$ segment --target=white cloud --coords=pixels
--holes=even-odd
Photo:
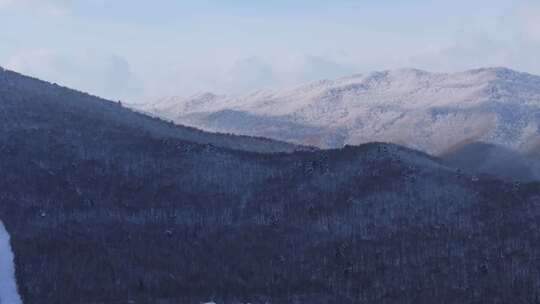
[[[343,62],[333,59],[334,56],[303,54],[286,58],[281,58],[270,60],[259,57],[248,57],[237,60],[219,77],[225,80],[224,84],[219,86],[226,92],[243,92],[256,89],[295,85],[323,79],[331,79],[346,76],[350,74],[359,72],[354,64],[347,62]],[[220,83],[219,78],[214,83]]]
[[[419,53],[410,57],[407,61],[408,66],[425,69],[433,71],[448,72],[453,72],[482,67],[491,66],[499,66],[503,62],[507,62],[508,52],[504,45],[484,34],[461,31],[456,36],[455,40],[445,45],[435,46],[430,46],[424,51],[419,51]]]
[[[224,89],[227,91],[240,92],[257,88],[262,88],[276,85],[277,80],[275,77],[273,67],[263,59],[259,57],[251,57],[238,60],[225,72],[224,79]]]
[[[231,93],[269,87],[289,86],[325,78],[333,78],[376,70],[413,67],[434,71],[453,71],[485,66],[503,66],[540,74],[540,6],[536,0],[518,0],[511,3],[504,0],[475,2],[472,9],[464,10],[460,8],[466,1],[443,5],[456,10],[447,12],[428,4],[426,10],[433,10],[428,18],[427,11],[409,12],[417,18],[403,13],[404,7],[383,9],[400,14],[393,19],[385,13],[361,14],[359,10],[329,12],[328,16],[333,22],[324,23],[297,12],[291,12],[289,17],[272,19],[277,10],[249,20],[188,6],[189,14],[205,16],[202,20],[195,21],[195,17],[186,18],[170,9],[162,13],[164,18],[154,18],[164,9],[175,7],[172,3],[156,5],[142,1],[130,6],[127,1],[89,0],[78,2],[71,0],[0,0],[0,11],[25,12],[6,19],[4,28],[18,21],[12,30],[1,32],[0,62],[13,69],[107,97],[134,96],[141,98],[175,95],[187,95],[203,91]],[[24,50],[41,49],[69,50],[74,47],[82,49],[97,48],[109,53],[30,51]],[[53,18],[33,18],[35,14],[71,12],[69,16],[55,23]],[[478,13],[472,13],[482,6],[486,8]],[[156,13],[149,17],[147,12],[154,9]],[[114,87],[112,81],[120,82]],[[492,3],[491,7],[481,3]],[[121,54],[121,58],[110,53]]]
[[[143,89],[141,83],[138,79],[132,72],[129,63],[123,58],[113,54],[89,51],[76,53],[60,52],[48,50],[35,50],[32,51],[20,53],[11,57],[6,66],[7,68],[51,82],[56,82],[63,85],[104,97],[114,99],[128,99],[140,94]]]
[[[348,63],[343,63],[324,56],[316,56],[308,54],[299,58],[296,65],[295,64],[293,74],[296,74],[297,82],[301,82],[301,83],[314,81],[324,79],[332,79],[341,77],[358,72],[354,64]]]
[[[445,44],[432,45],[406,58],[407,65],[432,70],[444,72],[459,71],[474,68],[494,66],[503,66],[540,75],[540,59],[538,55],[540,51],[540,4],[523,4],[509,9],[496,26],[487,29],[466,27],[461,30],[452,38],[447,39]]]
[[[517,25],[519,33],[520,32],[522,39],[528,40],[532,42],[540,43],[540,5],[536,4],[532,4],[528,5],[520,6],[516,11],[514,15],[514,21]]]
[[[202,92],[211,92],[221,94],[239,94],[248,92],[253,90],[277,88],[296,85],[322,79],[331,79],[349,75],[358,72],[356,66],[352,63],[335,60],[333,56],[303,54],[287,57],[270,58],[255,56],[239,58],[228,64],[224,62],[220,65],[205,65],[204,63],[191,65],[187,64],[168,69],[164,74],[162,66],[153,66],[153,72],[145,74],[145,85],[148,89],[142,99],[151,99],[166,96],[176,95],[185,96]]]
[[[0,0],[0,10],[11,9],[21,10],[28,11],[44,13],[54,15],[64,15],[68,13],[72,4],[72,0]]]

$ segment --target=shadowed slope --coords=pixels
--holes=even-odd
[[[160,138],[173,138],[234,149],[249,151],[273,153],[278,152],[289,152],[311,148],[303,147],[263,138],[217,134],[205,132],[189,127],[179,126],[135,112],[127,108],[122,107],[121,103],[112,102],[93,96],[28,77],[0,68],[0,114],[1,120],[0,124],[7,128],[12,128],[14,124],[29,130],[46,127],[57,120],[67,119],[71,115],[77,115],[84,119],[86,124],[81,122],[80,125],[86,128],[99,128],[103,125],[112,124],[118,128],[123,127],[129,128],[135,133],[144,132],[149,136]],[[13,113],[19,111],[23,113]]]

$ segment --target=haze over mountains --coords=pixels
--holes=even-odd
[[[540,77],[503,68],[486,68],[451,74],[441,74],[412,69],[405,69],[356,75],[335,80],[325,80],[290,89],[258,91],[239,96],[221,96],[208,93],[185,98],[177,97],[166,98],[143,105],[142,109],[174,121],[206,130],[260,136],[301,144],[313,145],[323,148],[333,148],[376,141],[391,142],[439,155],[463,143],[479,141],[526,153],[537,153],[540,145]]]
[[[0,69],[0,216],[11,236],[20,293],[26,303],[198,303],[212,301],[219,303],[432,303],[435,297],[451,303],[533,302],[540,297],[540,247],[537,220],[540,216],[540,183],[513,183],[490,177],[476,177],[445,164],[441,159],[397,145],[376,143],[331,150],[307,150],[266,140],[201,132],[133,112],[119,104]]]
[[[490,174],[507,179],[513,179],[519,181],[529,181],[540,180],[540,154],[537,152],[529,155],[523,154],[501,146],[479,142],[473,142],[460,145],[446,152],[441,156],[448,165],[459,168],[463,168],[470,173],[483,173]]]

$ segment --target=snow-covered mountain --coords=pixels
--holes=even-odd
[[[212,131],[260,136],[303,144],[315,145],[323,148],[377,141],[393,142],[436,154],[440,154],[460,143],[467,141],[480,141],[520,150],[537,150],[540,142],[540,77],[503,68],[486,68],[451,74],[431,73],[414,69],[405,69],[361,74],[334,80],[324,80],[290,89],[257,91],[246,95],[230,97],[207,93],[184,98],[175,97],[163,99],[143,105],[139,108],[180,123]]]

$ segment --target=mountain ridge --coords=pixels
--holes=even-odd
[[[196,132],[134,112],[115,103],[41,82],[10,73],[0,75],[0,218],[9,232],[16,265],[16,280],[24,303],[165,303],[311,303],[315,304],[398,303],[432,304],[434,297],[458,303],[533,302],[540,297],[540,260],[532,258],[540,255],[537,220],[540,216],[540,183],[516,183],[489,176],[476,176],[460,171],[425,153],[390,143],[373,143],[328,150],[304,150],[287,153],[262,153],[253,149],[251,140],[243,151],[246,138]]]
[[[258,135],[290,142],[315,144],[321,148],[329,148],[375,141],[393,142],[435,154],[442,153],[450,147],[468,138],[476,137],[483,141],[519,150],[529,141],[539,138],[540,114],[540,77],[500,67],[476,69],[457,73],[432,73],[415,69],[404,69],[358,74],[333,80],[324,80],[283,90],[263,90],[232,97],[205,93],[186,98],[173,97],[161,99],[155,103],[148,103],[139,107],[160,116],[207,130],[232,132],[237,134]],[[282,123],[296,125],[302,132],[280,127]],[[260,118],[263,122],[253,126],[246,117]],[[236,113],[236,117],[229,117],[232,112]],[[305,142],[300,138],[312,138]]]
[[[233,149],[250,150],[257,152],[292,152],[298,150],[313,148],[278,141],[260,137],[253,137],[238,135],[209,133],[193,127],[176,125],[170,122],[164,123],[160,118],[152,117],[123,106],[121,101],[115,102],[82,92],[27,76],[5,69],[0,69],[0,81],[2,93],[7,94],[13,94],[20,91],[24,91],[28,95],[40,96],[44,99],[60,99],[72,110],[86,111],[89,115],[93,115],[111,118],[121,118],[117,123],[129,124],[136,129],[140,129],[144,126],[145,130],[159,137],[166,136],[180,138],[196,142],[215,145]],[[10,119],[8,109],[0,109],[4,114],[6,119]],[[84,100],[84,103],[75,103],[71,100]]]

